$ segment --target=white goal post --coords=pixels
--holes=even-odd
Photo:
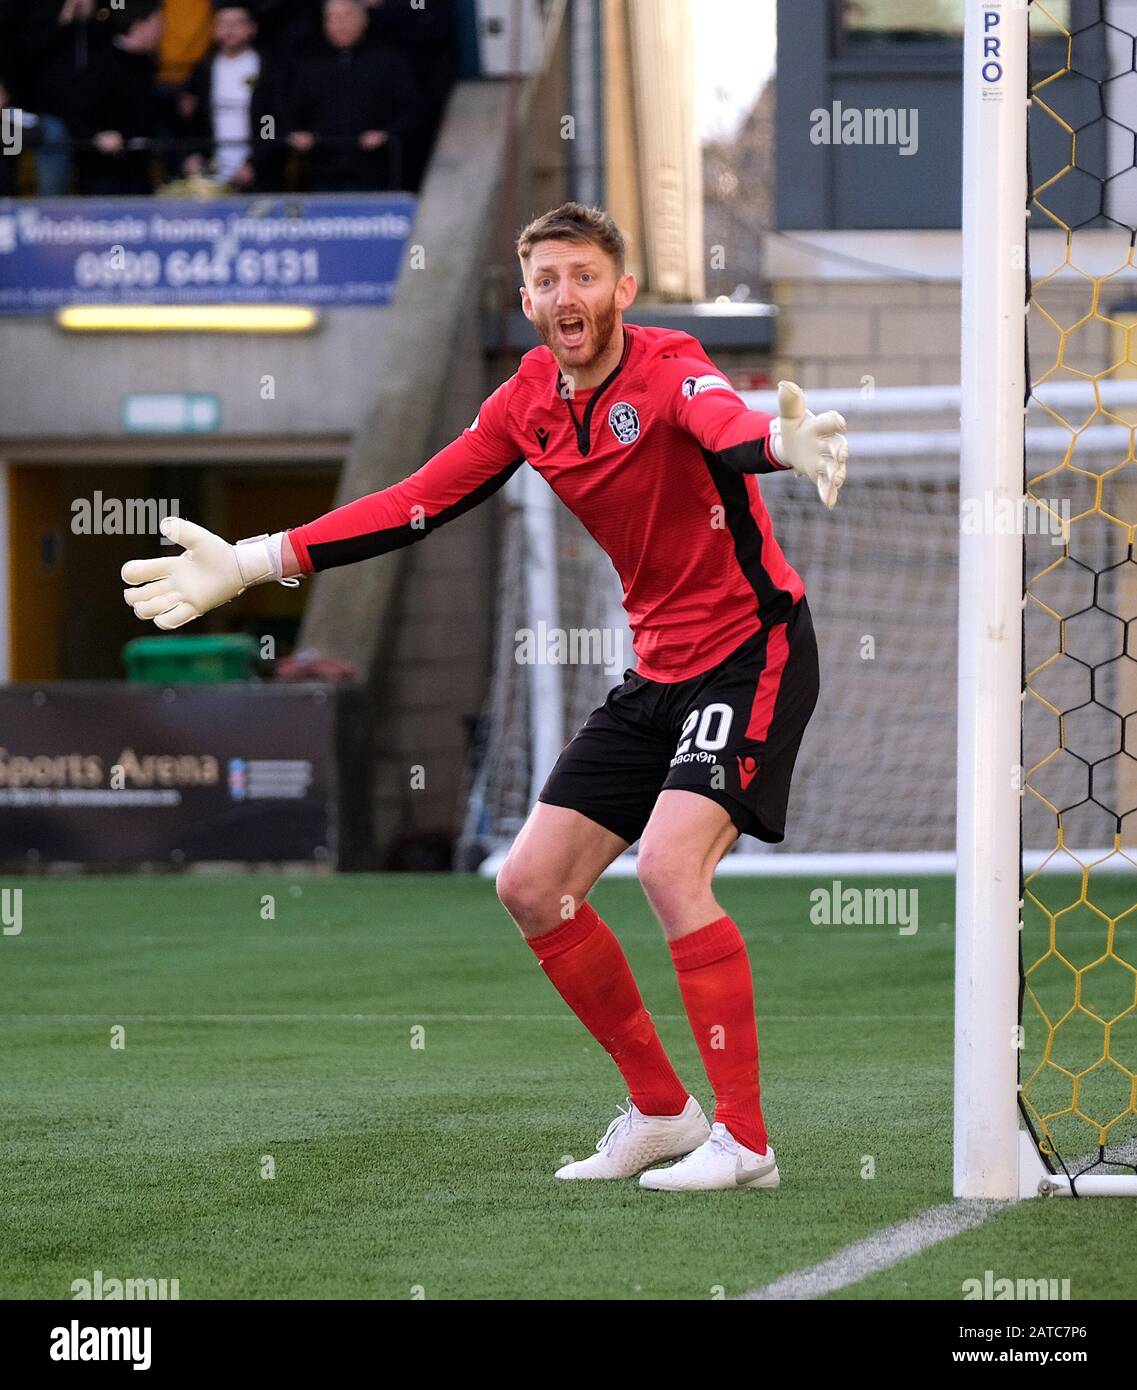
[[[1024,538],[1012,531],[960,528],[959,561],[957,824],[953,1190],[956,1197],[1009,1199],[1038,1195],[1074,1195],[1070,1178],[1049,1172],[1018,1116],[1020,933],[1022,925],[1024,625],[1025,589]],[[967,6],[964,53],[960,502],[989,498],[1025,509],[1026,339],[1028,210],[1029,10],[1021,0],[975,0]],[[1076,1196],[1137,1195],[1137,1176],[1087,1173],[1076,1180]]]
[[[1021,537],[991,529],[960,536],[957,702],[957,838],[953,1190],[957,1197],[1012,1198],[1018,1193],[1018,929],[1020,914],[1021,723],[1023,566]],[[1024,491],[1025,326],[1027,77],[1029,31],[1027,6],[995,1],[967,6],[964,50],[964,137],[962,200],[961,498],[1011,499],[1021,507]]]

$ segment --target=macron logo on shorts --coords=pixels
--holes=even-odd
[[[758,763],[756,759],[750,756],[744,757],[736,754],[739,770],[739,777],[742,791],[748,789],[758,769]]]

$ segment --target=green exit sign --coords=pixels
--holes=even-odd
[[[124,397],[121,423],[125,432],[155,433],[211,432],[220,429],[220,398],[212,394],[170,393],[135,393]]]

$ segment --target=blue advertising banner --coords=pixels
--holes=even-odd
[[[29,200],[0,200],[0,314],[36,314],[75,304],[120,303],[179,304],[289,302],[325,307],[386,305],[392,300],[401,252],[414,222],[415,198],[405,194],[225,198],[207,201],[148,198]]]

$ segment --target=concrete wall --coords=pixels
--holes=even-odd
[[[300,641],[359,666],[374,697],[372,795],[379,863],[399,841],[431,830],[446,837],[460,818],[468,724],[481,711],[489,675],[495,568],[496,498],[446,526],[445,530],[379,560],[318,575],[306,613]],[[425,248],[423,269],[404,269],[388,331],[377,346],[368,407],[349,448],[336,500],[343,503],[404,478],[469,424],[502,375],[488,373],[481,340],[483,293],[488,278],[500,287],[517,274],[511,248],[520,200],[506,213],[502,204],[503,172],[517,161],[518,143],[512,122],[526,122],[529,99],[541,92],[540,78],[520,102],[504,83],[463,84],[456,90],[418,207],[411,243]],[[545,166],[539,181],[551,194],[556,186]],[[528,151],[523,167],[534,168],[535,151]],[[550,81],[558,70],[554,45]]]
[[[220,396],[222,432],[227,439],[243,436],[342,435],[354,433],[373,390],[376,348],[390,324],[391,309],[324,310],[319,330],[300,337],[176,334],[147,336],[63,333],[49,318],[0,318],[0,449],[22,440],[119,438],[123,397],[130,392],[172,391],[207,392]],[[261,399],[261,380],[267,374],[275,379],[275,399]],[[221,442],[212,437],[197,441],[205,456]]]

